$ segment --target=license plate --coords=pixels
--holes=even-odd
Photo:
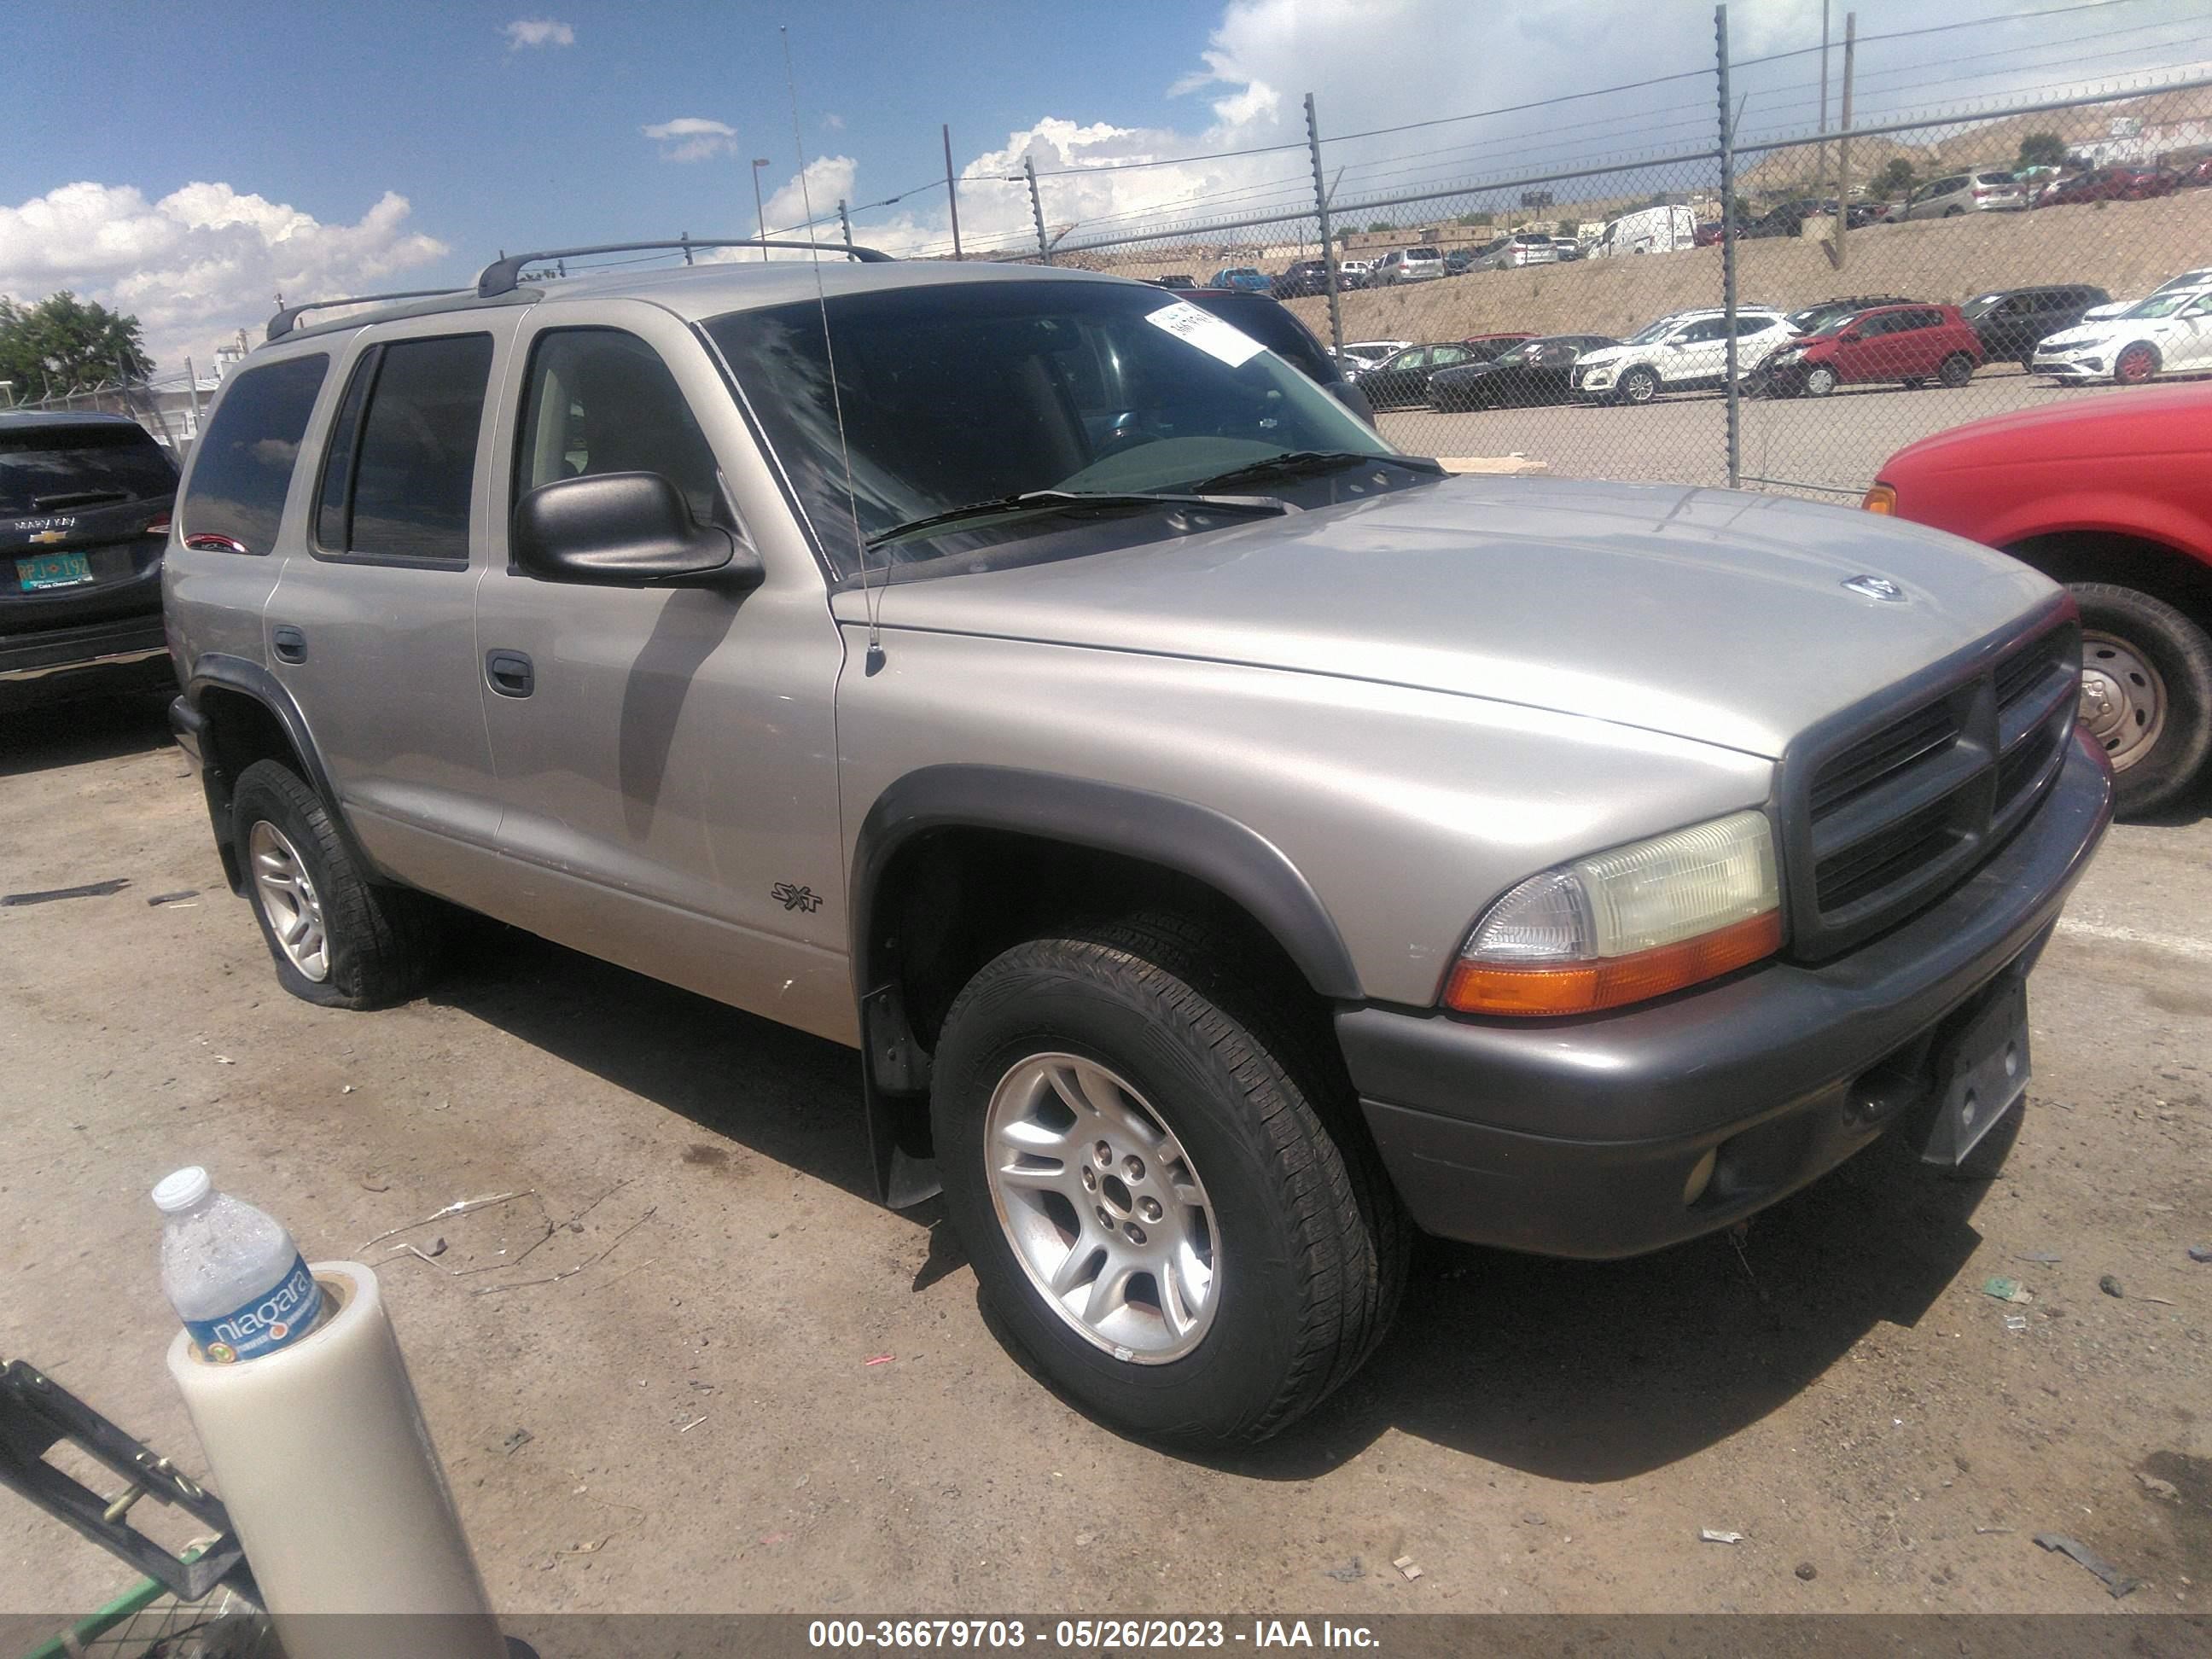
[[[1978,1143],[2021,1098],[2031,1078],[2025,975],[2008,972],[1986,996],[1980,1011],[1951,1038],[1938,1058],[1937,1074],[1943,1091],[1936,1122],[1923,1156],[1927,1162],[1954,1165],[1962,1163]]]
[[[30,592],[90,584],[94,579],[88,555],[82,553],[61,553],[16,559],[15,565],[21,591]]]

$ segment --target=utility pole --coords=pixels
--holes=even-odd
[[[1331,231],[1328,191],[1324,181],[1314,94],[1306,94],[1304,102],[1310,153],[1314,176],[1318,232],[1324,264],[1332,350],[1341,353],[1343,344],[1343,332],[1340,309],[1339,261]]]
[[[954,173],[949,136],[949,125],[941,125],[951,232],[955,261],[963,259],[958,214],[956,176]]]
[[[1033,157],[1025,154],[1024,166],[1032,205],[1036,241],[1042,262],[1047,264],[1053,263],[1041,205],[1041,198]]]
[[[1848,228],[1850,172],[1848,161],[1852,115],[1856,21],[1856,12],[1846,13],[1842,75],[1840,131],[1836,167],[1837,206],[1833,240],[1833,264],[1839,272],[1845,267],[1845,234]]]
[[[849,248],[853,246],[853,236],[846,200],[841,198],[838,204],[838,213],[844,245]]]
[[[1830,27],[1830,0],[1822,0],[1822,19],[1820,58],[1820,82],[1818,131],[1825,137],[1827,131]],[[1823,143],[1818,150],[1820,172],[1822,178],[1827,174],[1828,147]]]
[[[1715,14],[1723,223],[1723,308],[1728,331],[1725,342],[1726,471],[1728,487],[1735,489],[1740,483],[1741,434],[1737,343],[1735,332],[1737,315],[1735,199],[1734,173],[1734,125],[1730,110],[1727,5],[1717,5]]]

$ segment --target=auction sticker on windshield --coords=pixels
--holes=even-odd
[[[1147,321],[1232,367],[1238,367],[1265,348],[1230,324],[1189,303],[1178,301],[1147,314]]]

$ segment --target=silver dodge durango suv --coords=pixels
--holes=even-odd
[[[1948,1165],[2018,1107],[2028,1068],[2025,979],[2110,817],[2110,773],[2075,729],[2080,633],[2070,599],[2025,566],[1935,532],[1797,501],[1686,488],[1453,476],[1405,454],[1236,327],[1145,283],[1074,270],[893,260],[839,247],[821,257],[532,280],[543,254],[495,262],[472,289],[308,323],[290,311],[225,386],[183,483],[164,578],[179,741],[198,768],[219,850],[291,994],[349,1009],[392,1003],[423,986],[452,907],[486,915],[858,1050],[854,1123],[889,1203],[938,1191],[1011,1335],[1073,1399],[1139,1434],[1194,1442],[1259,1439],[1310,1409],[1375,1348],[1399,1298],[1412,1229],[1526,1251],[1618,1257],[1731,1225],[1893,1131]]]

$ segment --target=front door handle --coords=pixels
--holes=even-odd
[[[304,663],[307,654],[307,642],[303,631],[296,626],[279,625],[271,629],[271,642],[273,653],[280,661],[289,664]]]
[[[526,654],[511,650],[495,649],[486,653],[486,682],[496,694],[513,698],[526,698],[534,691],[534,671],[532,660]]]

